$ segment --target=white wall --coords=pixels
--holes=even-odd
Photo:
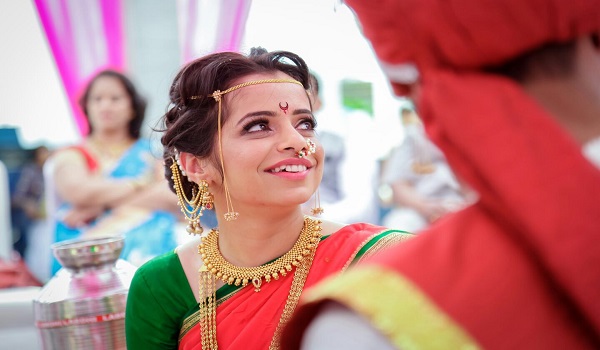
[[[2,0],[0,4],[0,46],[2,50],[0,57],[0,126],[14,126],[21,127],[21,138],[23,148],[31,148],[43,142],[51,146],[73,142],[78,139],[77,133],[59,76],[53,61],[35,11],[33,1],[19,0]]]

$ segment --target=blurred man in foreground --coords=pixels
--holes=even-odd
[[[397,94],[413,98],[430,137],[444,152],[454,171],[479,193],[479,202],[443,219],[416,238],[397,247],[339,278],[324,283],[310,291],[284,334],[286,348],[321,349],[393,349],[585,349],[600,348],[600,274],[599,215],[600,173],[598,168],[600,128],[600,0],[424,0],[382,1],[376,6],[365,0],[346,0],[355,11]]]

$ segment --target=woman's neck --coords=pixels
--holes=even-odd
[[[241,214],[237,220],[228,222],[222,219],[219,223],[219,249],[224,258],[236,266],[245,267],[259,266],[284,254],[291,249],[298,238],[304,224],[304,216],[299,208],[290,212],[265,215],[266,210],[262,209],[260,213],[251,213],[245,210]]]
[[[97,159],[99,163],[101,172],[111,171],[121,158],[125,152],[129,149],[134,141],[128,134],[95,133],[95,134],[89,136],[87,140],[87,146]]]
[[[120,145],[129,144],[133,142],[133,138],[129,134],[128,132],[96,132],[88,136],[88,140],[93,143],[103,145]]]

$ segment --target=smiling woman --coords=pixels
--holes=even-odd
[[[177,196],[191,233],[202,234],[199,218],[205,210],[215,209],[219,227],[179,247],[175,251],[154,259],[139,269],[132,283],[128,299],[126,324],[128,348],[169,348],[192,349],[241,348],[278,348],[280,331],[291,315],[303,291],[320,280],[340,271],[396,241],[409,237],[401,232],[367,224],[344,225],[303,215],[301,207],[317,190],[322,177],[324,153],[317,136],[309,92],[309,70],[303,59],[293,53],[284,51],[270,52],[257,47],[247,56],[233,52],[216,53],[197,59],[181,69],[175,78],[170,93],[171,104],[164,118],[165,127],[162,139],[166,176]]]

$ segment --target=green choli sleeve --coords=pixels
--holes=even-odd
[[[128,295],[125,321],[127,348],[131,350],[142,349],[177,349],[179,332],[184,316],[189,310],[197,305],[182,268],[178,257],[173,251],[152,260],[138,269],[132,281]]]

